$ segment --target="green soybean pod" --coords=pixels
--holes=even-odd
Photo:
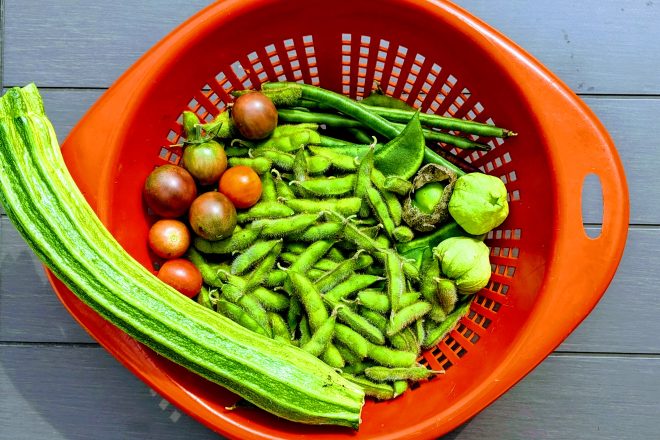
[[[390,311],[390,304],[388,296],[384,293],[379,291],[369,290],[364,290],[358,293],[358,303],[362,306],[368,309],[381,313],[386,313]]]
[[[366,369],[364,373],[367,378],[379,382],[392,382],[401,380],[412,381],[416,382],[428,379],[437,374],[445,374],[444,370],[431,370],[421,366],[416,366],[404,368],[390,368],[379,366],[374,366]]]
[[[345,260],[346,258],[336,247],[332,247],[329,251],[326,256],[329,259],[335,262],[340,262]]]
[[[277,199],[277,194],[274,180],[272,174],[269,169],[269,171],[265,173],[261,176],[262,192],[260,202],[275,202]]]
[[[328,222],[317,224],[311,226],[299,233],[292,235],[291,238],[299,241],[308,243],[311,242],[315,242],[319,240],[332,240],[338,238],[344,226],[340,223]]]
[[[386,176],[380,171],[377,168],[373,167],[369,176],[371,181],[376,188],[380,190],[384,190],[385,186]]]
[[[311,332],[308,321],[307,316],[303,315],[300,320],[298,326],[300,334],[300,338],[299,347],[305,345],[311,338]]]
[[[417,353],[392,349],[381,345],[371,344],[367,357],[373,360],[382,366],[391,367],[410,367],[414,365],[418,356]]]
[[[275,292],[264,287],[258,287],[251,292],[251,293],[267,311],[283,311],[289,309],[289,297],[283,294]]]
[[[276,244],[282,240],[271,240],[269,241],[257,241],[242,253],[235,258],[231,266],[231,273],[235,275],[240,275],[258,263],[272,251]]]
[[[384,259],[383,257],[378,255],[381,252],[387,250],[383,248],[370,237],[362,232],[357,226],[338,213],[332,211],[328,211],[323,214],[328,220],[344,224],[343,233],[344,238],[358,247],[358,249],[362,249],[368,253]]]
[[[414,334],[410,328],[407,328],[402,331],[387,337],[393,347],[399,350],[417,353],[419,354],[420,350],[420,346]]]
[[[230,284],[245,291],[248,283],[248,280],[244,277],[232,274],[229,270],[220,269],[216,272],[218,277],[222,282],[221,288],[226,284]]]
[[[372,146],[368,152],[360,161],[357,172],[357,178],[355,179],[354,192],[354,196],[360,198],[362,202],[360,212],[360,217],[369,217],[369,205],[367,199],[367,190],[371,185],[371,175],[374,168],[374,149]]]
[[[287,271],[289,281],[291,281],[293,293],[299,298],[308,317],[310,327],[312,331],[317,331],[320,327],[329,317],[328,313],[325,307],[322,296],[317,288],[305,275],[292,271]]]
[[[358,212],[361,204],[361,199],[354,197],[346,197],[348,198],[336,199],[326,199],[322,200],[310,199],[298,199],[286,200],[284,203],[295,212],[300,213],[319,213],[325,211],[335,211],[343,215],[347,216],[355,214]]]
[[[318,216],[317,214],[299,214],[287,218],[277,219],[269,219],[255,220],[249,227],[260,230],[260,236],[266,238],[277,238],[286,236],[303,231],[316,222]]]
[[[400,225],[395,228],[393,232],[393,237],[397,242],[402,243],[408,242],[414,239],[414,232],[408,227],[404,225]]]
[[[361,358],[359,357],[352,351],[343,344],[335,342],[333,343],[341,355],[345,362],[345,363],[349,365],[354,364],[361,362]]]
[[[331,148],[326,147],[314,146],[308,146],[309,150],[313,153],[318,156],[324,157],[329,160],[332,165],[331,166],[339,170],[346,171],[357,171],[357,166],[353,157],[339,153]]]
[[[363,274],[354,274],[343,282],[338,284],[334,287],[325,293],[325,299],[330,302],[334,303],[346,298],[355,293],[366,288],[375,282],[385,279],[378,276]]]
[[[326,273],[314,283],[316,287],[322,294],[327,292],[354,274],[356,268],[358,253],[356,253],[353,257],[338,264],[333,270]]]
[[[310,280],[314,282],[326,274],[326,272],[318,269],[313,268],[309,270],[308,270],[306,275]]]
[[[271,219],[289,217],[294,215],[295,213],[292,209],[283,204],[276,201],[261,201],[247,210],[237,213],[237,222],[241,224],[260,219]]]
[[[266,283],[273,271],[272,270],[280,254],[283,247],[282,241],[278,240],[278,242],[271,251],[257,266],[249,275],[245,288],[246,291],[250,291],[263,284]]]
[[[292,181],[291,183],[300,188],[305,192],[313,195],[317,197],[329,197],[342,196],[352,192],[357,177],[353,174],[350,174],[340,177],[320,178]]]
[[[292,343],[290,330],[281,315],[277,314],[278,313],[269,312],[268,315],[270,321],[270,325],[272,329],[273,339],[280,340],[289,344]]]
[[[307,159],[307,172],[312,175],[317,174],[322,174],[329,169],[332,163],[328,158],[321,156],[308,156]]]
[[[387,236],[385,235],[382,235],[378,236],[374,239],[379,246],[384,249],[387,249],[391,247],[391,242]]]
[[[393,397],[395,398],[401,395],[409,388],[408,381],[402,380],[398,380],[392,383],[392,385],[394,390],[394,394]]]
[[[338,320],[348,326],[374,344],[385,344],[385,337],[382,331],[372,324],[365,318],[346,306],[339,306],[339,302],[335,303],[327,302],[333,309],[338,307],[337,314]]]
[[[406,196],[413,188],[413,184],[408,180],[402,177],[398,176],[388,176],[384,179],[381,190],[382,189],[392,192],[402,196]]]
[[[378,312],[364,308],[360,310],[360,315],[364,317],[367,321],[379,329],[380,332],[384,334],[386,330],[388,319],[384,316]]]
[[[303,147],[296,152],[294,157],[294,161],[292,170],[294,177],[297,181],[304,181],[308,179],[307,170],[307,160]]]
[[[282,252],[284,253],[281,253],[279,259],[288,264],[292,264],[298,257],[298,255],[293,253],[287,252]]]
[[[375,365],[373,362],[367,361],[359,361],[345,366],[342,370],[342,373],[357,375],[362,374],[368,368]]]
[[[222,294],[222,298],[235,304],[237,304],[239,300],[243,297],[245,293],[245,289],[234,284],[227,283],[223,285],[221,290]]]
[[[431,304],[425,301],[421,301],[405,307],[394,313],[391,317],[386,330],[386,334],[389,336],[394,335],[425,315],[431,310]]]
[[[264,157],[247,158],[237,157],[229,157],[228,162],[229,166],[247,166],[253,169],[257,174],[262,175],[269,172],[272,166],[272,161]]]
[[[203,285],[197,298],[197,303],[208,309],[215,310],[214,306],[211,300],[210,293],[208,287]]]
[[[471,300],[473,296],[470,296],[463,304],[456,308],[454,312],[450,313],[444,321],[438,324],[429,321],[426,331],[426,336],[422,344],[423,349],[428,349],[438,344],[442,338],[454,328],[460,319],[468,313],[470,309]]]
[[[293,296],[289,299],[289,307],[286,318],[287,325],[291,333],[291,338],[293,338],[295,334],[298,327],[299,322],[302,315],[302,305],[299,299]]]
[[[297,257],[294,263],[290,266],[289,270],[301,273],[305,273],[314,266],[314,264],[324,256],[333,245],[332,241],[321,240],[313,243],[304,251],[299,255]]]
[[[287,275],[284,270],[273,270],[268,273],[267,278],[263,282],[265,287],[271,288],[281,286],[286,281]]]
[[[255,149],[251,149],[249,153],[254,157],[263,157],[270,160],[273,166],[282,170],[291,171],[293,167],[294,155],[276,149],[263,147],[259,147]]]
[[[394,394],[393,388],[389,384],[373,382],[362,376],[356,376],[345,373],[340,374],[348,380],[362,387],[365,393],[365,395],[376,398],[378,400],[388,400],[393,398]]]
[[[402,262],[399,256],[394,251],[388,251],[384,253],[385,255],[385,267],[387,282],[387,291],[390,302],[390,307],[393,312],[399,309],[399,301],[405,289],[405,279]]]
[[[415,332],[415,338],[417,342],[418,340],[418,344],[421,344],[424,340],[426,336],[426,330],[424,324],[424,319],[418,319],[415,323],[414,334]]]
[[[384,225],[380,224],[375,224],[377,225],[361,227],[359,228],[362,233],[368,236],[373,239],[376,239],[378,236]],[[382,241],[378,243],[382,244]]]
[[[326,272],[326,271],[330,271],[335,269],[338,263],[338,262],[331,260],[327,258],[322,258],[314,264],[313,268],[316,269]]]
[[[293,190],[288,183],[283,180],[282,176],[277,169],[273,169],[271,173],[275,175],[274,180],[278,199],[283,200],[288,200],[295,199],[296,195]]]
[[[333,311],[331,315],[317,330],[313,332],[311,338],[303,345],[299,348],[317,357],[321,355],[326,349],[332,340],[335,330],[336,316],[336,312]]]
[[[251,317],[247,314],[246,314],[242,308],[228,301],[220,299],[217,303],[218,312],[235,322],[244,327],[257,333],[270,337],[269,333]]]
[[[346,346],[346,347],[360,359],[364,359],[367,355],[369,348],[369,342],[361,335],[346,325],[340,323],[336,323],[334,336],[335,340]]]
[[[193,247],[201,252],[208,254],[231,254],[232,252],[239,251],[246,249],[258,239],[259,235],[259,231],[255,229],[243,229],[239,231],[236,231],[229,237],[225,239],[217,241],[209,241],[199,237],[195,237],[193,241]]]
[[[270,326],[270,320],[268,316],[268,313],[255,296],[252,293],[243,295],[236,304],[240,307],[262,327],[266,330],[268,336],[272,338],[272,330]]]
[[[307,247],[307,245],[303,243],[297,242],[287,242],[285,245],[285,250],[288,252],[295,254],[299,254],[303,252]]]
[[[341,355],[339,351],[331,342],[326,349],[322,354],[320,358],[322,360],[328,365],[332,367],[337,369],[341,369],[345,367],[345,361]]]
[[[453,311],[458,300],[458,297],[456,285],[450,280],[440,277],[435,278],[436,286],[436,293],[439,304],[441,305],[447,315]]]
[[[391,192],[387,191],[383,191],[381,194],[384,202],[395,226],[397,227],[401,225],[402,218],[403,212],[403,208],[400,202],[395,194]]]
[[[383,224],[385,231],[391,236],[396,226],[389,212],[388,207],[379,191],[375,188],[370,186],[366,190],[366,194],[369,205],[381,224]]]
[[[187,250],[186,258],[194,264],[199,269],[205,284],[216,287],[222,287],[223,282],[219,276],[220,271],[229,269],[226,265],[217,263],[208,263],[201,254],[192,247]]]

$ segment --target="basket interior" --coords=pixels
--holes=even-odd
[[[323,86],[357,99],[369,94],[378,82],[385,93],[401,98],[422,111],[500,125],[519,132],[518,138],[503,139],[471,137],[492,147],[488,152],[461,151],[440,143],[436,146],[457,155],[483,172],[499,177],[507,185],[511,215],[502,226],[488,234],[486,244],[491,248],[492,276],[487,286],[476,295],[468,315],[434,348],[424,353],[421,362],[433,369],[445,369],[447,373],[417,387],[394,401],[366,404],[360,435],[376,434],[386,422],[390,432],[407,430],[469,397],[475,385],[485,380],[529,317],[542,282],[552,237],[552,171],[545,166],[542,134],[525,110],[525,100],[492,55],[478,48],[448,20],[440,24],[437,17],[419,16],[413,7],[400,9],[396,3],[385,1],[375,13],[367,2],[339,2],[353,7],[352,14],[341,13],[341,5],[334,6],[317,26],[287,26],[286,20],[246,39],[239,19],[227,21],[222,31],[198,36],[177,65],[162,67],[161,77],[139,108],[140,117],[127,129],[111,192],[109,228],[127,250],[146,266],[154,262],[144,239],[152,221],[139,201],[129,201],[125,194],[139,194],[143,180],[154,165],[180,162],[180,150],[171,146],[181,141],[181,111],[190,110],[209,122],[233,100],[229,94],[234,89],[257,88],[265,81],[288,80]],[[264,413],[240,409],[231,414],[237,423],[252,423],[281,433],[326,435],[351,432],[304,427],[280,421]],[[257,23],[274,13],[285,16],[288,12],[270,10],[267,4],[251,17]],[[354,24],[361,9],[376,16],[373,21]],[[290,14],[303,17],[312,4]],[[214,399],[209,392],[202,399]]]

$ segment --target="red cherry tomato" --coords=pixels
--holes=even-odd
[[[247,208],[252,206],[260,199],[262,190],[262,184],[260,179],[256,172],[251,168],[246,166],[235,166],[228,169],[223,174],[220,179],[219,187],[219,191],[227,196],[237,208]]]
[[[200,292],[202,285],[202,277],[198,268],[191,262],[185,259],[180,258],[166,261],[161,267],[157,275],[159,279],[172,287],[184,295],[191,298],[195,296]]]
[[[196,186],[193,178],[188,171],[181,167],[169,164],[157,167],[150,173],[146,180],[144,190],[144,198],[147,205],[156,215],[167,218],[174,218],[179,217],[185,214],[197,194]]]
[[[187,250],[190,244],[190,234],[185,224],[179,220],[167,219],[163,219],[156,222],[150,229],[148,236],[148,242],[149,246],[156,255],[162,258],[169,259],[181,257]]]

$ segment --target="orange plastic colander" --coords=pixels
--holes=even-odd
[[[228,0],[212,5],[185,22],[142,57],[101,98],[71,133],[63,148],[65,160],[77,183],[104,223],[127,250],[148,268],[152,265],[145,238],[150,224],[140,197],[144,179],[154,165],[179,159],[167,146],[179,140],[181,112],[189,108],[208,121],[232,101],[228,94],[232,89],[255,88],[267,80],[303,81],[356,97],[367,95],[377,81],[387,93],[429,112],[494,123],[518,131],[519,137],[506,139],[478,139],[494,147],[488,152],[457,152],[482,171],[500,177],[508,187],[511,214],[506,222],[487,237],[493,265],[492,281],[476,296],[468,316],[436,347],[423,355],[430,367],[446,369],[447,373],[391,401],[366,403],[359,432],[344,428],[309,426],[291,423],[254,409],[225,410],[237,397],[151,352],[91,311],[51,275],[51,280],[61,300],[83,327],[122,363],[163,396],[212,429],[232,438],[358,438],[401,439],[434,438],[453,429],[487,406],[539,364],[592,310],[613,276],[624,248],[629,210],[624,172],[608,134],[588,108],[554,75],[497,31],[454,5],[440,0],[336,0],[330,3],[320,0]],[[598,175],[603,193],[603,223],[600,237],[589,239],[583,228],[580,193],[586,175]]]

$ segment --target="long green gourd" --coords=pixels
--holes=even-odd
[[[167,358],[206,378],[223,386],[261,408],[285,419],[308,424],[332,424],[358,428],[364,399],[364,390],[340,376],[331,368],[313,356],[291,345],[256,334],[185,297],[159,280],[129,255],[104,227],[80,192],[66,169],[52,126],[46,116],[38,89],[32,84],[21,89],[13,88],[0,99],[0,199],[7,215],[35,253],[72,292],[101,315],[135,339]]]

